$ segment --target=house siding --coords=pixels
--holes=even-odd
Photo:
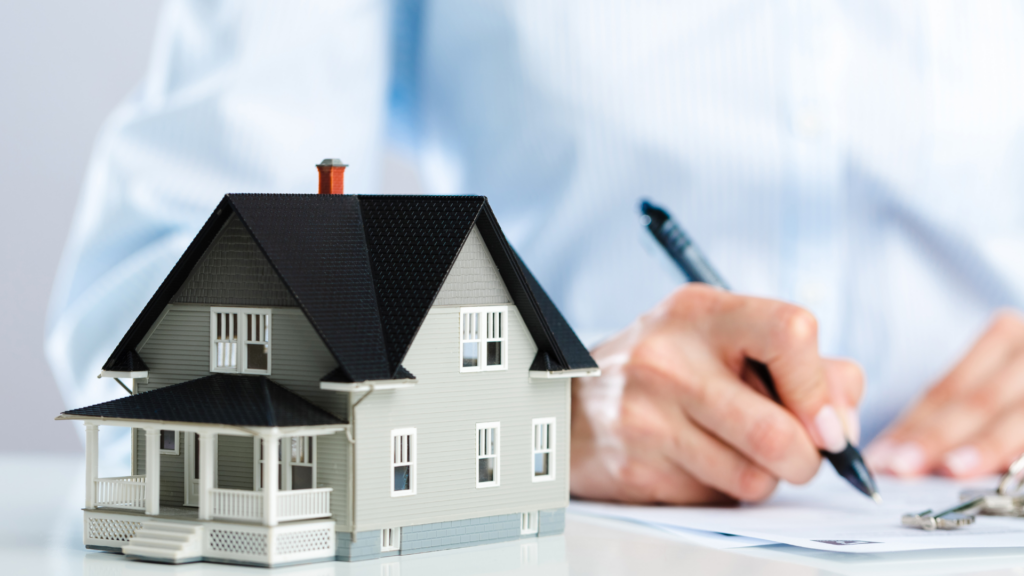
[[[333,488],[331,495],[330,505],[332,516],[336,523],[336,530],[343,531],[351,530],[350,504],[351,494],[351,466],[352,448],[344,432],[317,437],[317,452],[315,456],[317,460],[317,488]]]
[[[349,399],[346,393],[319,390],[320,377],[334,369],[337,363],[299,308],[272,308],[272,372],[269,378],[278,384],[343,419],[347,419]],[[148,381],[137,383],[139,393],[210,375],[210,305],[173,303],[137,350],[150,368]],[[348,486],[350,447],[342,434],[318,438],[318,486],[332,487],[332,513],[341,514],[337,521],[346,527],[350,524]],[[253,489],[253,451],[251,438],[220,436],[218,442],[218,487],[247,490]],[[184,449],[179,456],[161,456],[161,504],[181,506],[184,501]],[[145,473],[145,435],[137,433],[135,458],[137,473]]]
[[[184,447],[182,443],[184,438],[183,433],[179,432],[178,437],[179,452],[177,455],[167,454],[160,454],[160,505],[181,506],[184,502]],[[136,454],[135,459],[135,474],[142,475],[146,473],[146,431],[141,429],[136,429],[134,433]]]
[[[254,490],[254,439],[250,437],[236,436],[218,436],[218,476],[216,485],[218,488],[244,490]]]
[[[515,306],[509,306],[508,370],[459,373],[459,339],[460,311],[458,306],[434,307],[428,314],[403,364],[419,379],[415,388],[376,392],[358,407],[355,415],[356,455],[356,497],[355,524],[358,531],[512,514],[533,510],[562,508],[568,505],[568,468],[569,392],[568,379],[529,382],[528,371],[537,349]],[[390,430],[408,427],[417,428],[417,494],[409,496],[391,497]],[[476,423],[500,422],[500,486],[476,488]],[[556,417],[555,480],[532,482],[532,418]]]
[[[272,308],[271,380],[342,419],[347,419],[348,403],[347,393],[319,390],[320,378],[338,365],[300,309],[296,308]],[[139,391],[143,392],[210,375],[210,306],[194,304],[170,305],[157,326],[139,348],[138,352],[149,367],[149,381],[139,384]]]
[[[474,225],[433,304],[437,306],[454,305],[468,306],[512,303],[511,298],[496,266],[476,225]]]
[[[177,293],[171,298],[171,303],[195,303],[240,306],[297,306],[294,298],[275,272],[262,252],[238,217],[233,215],[223,227]]]

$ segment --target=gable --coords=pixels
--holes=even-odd
[[[459,305],[464,306],[512,303],[512,299],[478,228],[474,225],[434,302],[435,306]]]
[[[297,306],[296,302],[237,216],[232,215],[170,302],[176,304],[186,303],[247,306]]]
[[[485,197],[461,196],[354,196],[291,194],[228,194],[219,205],[104,364],[103,371],[146,370],[135,349],[162,312],[191,278],[201,278],[193,273],[230,219],[235,216],[338,363],[332,377],[344,382],[394,379],[405,373],[400,364],[472,231],[477,229],[513,303],[517,308],[539,349],[537,357],[549,371],[596,368],[596,363],[507,241]],[[180,298],[198,297],[191,290]]]

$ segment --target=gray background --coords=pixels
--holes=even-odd
[[[64,407],[43,353],[44,324],[48,299],[94,139],[105,117],[140,79],[146,64],[161,3],[143,0],[31,0],[0,0],[0,196],[3,200],[0,251],[0,358],[3,368],[4,413],[0,421],[1,452],[81,451],[73,423],[52,421]],[[395,153],[387,154],[381,191],[415,193],[421,189],[414,165]]]

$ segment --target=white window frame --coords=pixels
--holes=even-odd
[[[500,422],[489,422],[487,423],[477,423],[476,428],[475,443],[474,476],[477,488],[495,487],[500,486],[500,445],[501,441]],[[479,472],[480,460],[487,458],[494,458],[494,477],[493,481],[485,482],[480,482],[479,477]],[[489,452],[488,448],[486,431],[493,431],[493,454]]]
[[[182,441],[180,432],[176,430],[167,430],[161,429],[159,432],[160,437],[158,441],[159,449],[159,454],[174,455],[179,455]],[[174,442],[174,449],[170,450],[163,449],[163,432],[169,432],[173,433],[175,441]]]
[[[319,458],[317,456],[317,436],[289,436],[278,439],[279,444],[278,455],[280,462],[279,491],[292,491],[292,466],[304,466],[312,468],[312,489],[318,488],[317,471]],[[262,476],[261,467],[263,463],[262,438],[253,438],[253,491],[262,491]],[[291,463],[291,444],[292,438],[301,438],[305,441],[311,441],[311,450],[312,462],[308,464],[304,463]]]
[[[380,552],[399,551],[401,546],[401,528],[385,528],[381,530],[381,539]]]
[[[319,458],[316,457],[317,447],[317,436],[294,436],[283,438],[288,442],[282,442],[282,445],[287,444],[286,452],[285,465],[286,475],[286,490],[293,490],[292,481],[293,469],[297,467],[311,468],[311,485],[309,489],[315,489],[318,487],[317,482],[317,466]],[[308,462],[294,462],[292,451],[295,439],[300,439],[305,445],[307,452]]]
[[[531,446],[530,473],[532,482],[537,482],[552,481],[555,479],[556,469],[555,463],[557,450],[557,439],[556,418],[551,417],[533,419],[531,423]],[[536,455],[545,453],[549,454],[548,459],[548,474],[540,476],[536,475]],[[547,447],[540,445],[544,438],[538,438],[538,428],[549,424],[550,427],[547,432]]]
[[[521,520],[520,535],[533,535],[538,534],[539,524],[539,511],[530,511],[521,513]]]
[[[273,345],[272,340],[272,309],[266,308],[210,307],[210,371],[217,373],[236,373],[270,375],[272,370]],[[233,339],[217,339],[217,314],[237,314],[238,325]],[[266,370],[248,368],[248,344],[265,344],[268,349]],[[247,315],[266,316],[265,325],[263,331],[266,340],[250,340],[247,328]],[[235,358],[235,364],[231,366],[218,366],[218,342],[230,342],[236,345]]]
[[[391,465],[388,480],[390,493],[392,497],[414,496],[417,492],[417,461],[418,453],[416,428],[392,429],[390,436],[390,447],[389,452]],[[394,486],[394,472],[395,468],[406,465],[410,466],[410,489],[397,491]],[[409,439],[407,445],[402,446],[396,440],[407,435]]]
[[[475,372],[501,370],[506,370],[508,364],[509,344],[508,331],[509,321],[508,306],[489,306],[487,307],[466,307],[460,308],[459,321],[459,332],[458,365],[461,372]],[[489,342],[501,342],[501,364],[487,366],[487,353],[486,349]],[[464,366],[464,344],[478,343],[478,366]],[[488,315],[498,313],[500,320],[496,330],[492,330]],[[476,326],[474,331],[467,326],[467,317],[471,315],[475,315]]]

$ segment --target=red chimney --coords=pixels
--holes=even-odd
[[[343,163],[338,159],[324,159],[317,167],[319,174],[319,194],[323,194],[340,195],[344,193],[344,172],[347,165]]]

